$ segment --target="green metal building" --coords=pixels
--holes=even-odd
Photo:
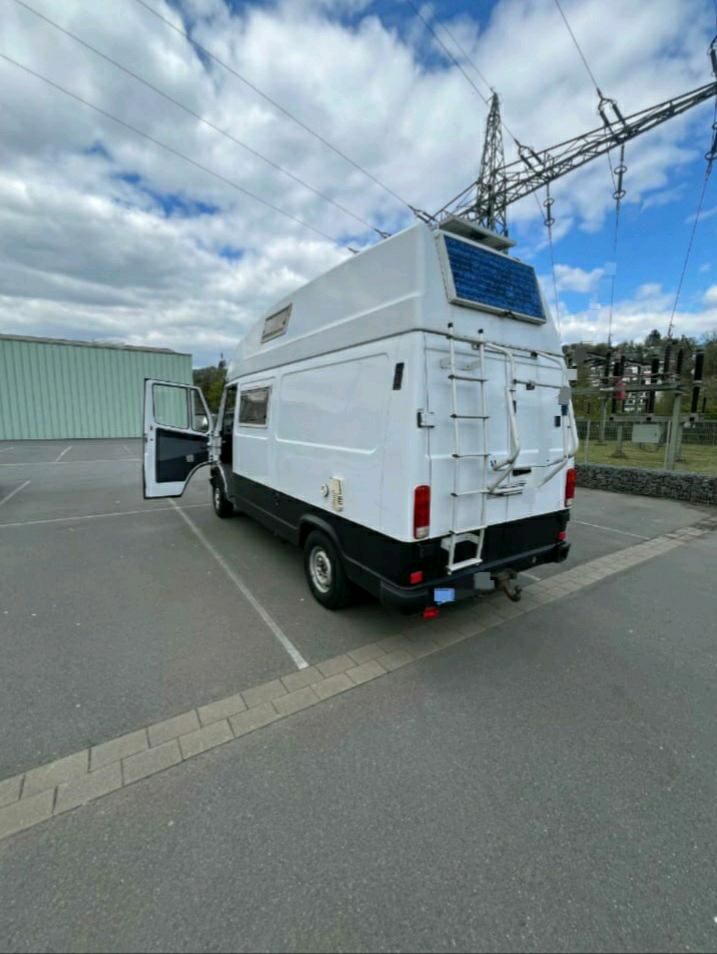
[[[167,350],[69,340],[0,335],[0,440],[110,438],[140,437],[143,432],[143,395],[145,377],[188,384],[192,382],[192,356]]]

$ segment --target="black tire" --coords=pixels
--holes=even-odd
[[[234,508],[232,503],[226,496],[220,481],[217,481],[212,484],[212,502],[214,510],[217,516],[223,519],[230,517],[234,514]]]
[[[338,549],[328,535],[318,530],[313,530],[307,538],[304,547],[304,568],[309,587],[316,600],[328,609],[335,610],[347,607],[352,602],[353,594],[352,586],[346,574]]]

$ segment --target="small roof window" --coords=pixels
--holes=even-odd
[[[269,316],[265,319],[261,339],[262,343],[266,342],[282,335],[286,333],[291,313],[292,307],[290,303],[289,305],[277,312]]]

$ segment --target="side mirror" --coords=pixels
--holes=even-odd
[[[200,432],[210,432],[212,425],[212,418],[210,412],[209,417],[203,413],[194,414],[193,429]]]

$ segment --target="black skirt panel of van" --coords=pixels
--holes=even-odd
[[[252,480],[232,474],[229,493],[236,506],[279,535],[300,545],[312,529],[322,529],[334,538],[345,561],[347,574],[356,583],[375,595],[384,597],[384,582],[399,590],[410,586],[410,574],[422,570],[424,583],[434,585],[449,581],[456,584],[462,579],[470,581],[478,568],[472,567],[448,577],[446,573],[447,551],[441,547],[441,538],[412,542],[399,541],[347,519],[338,513],[318,508]],[[489,527],[486,532],[480,572],[507,568],[522,570],[543,563],[560,561],[567,556],[569,545],[560,538],[569,521],[569,509]],[[474,546],[466,544],[458,547],[456,559],[468,558],[475,550]]]

